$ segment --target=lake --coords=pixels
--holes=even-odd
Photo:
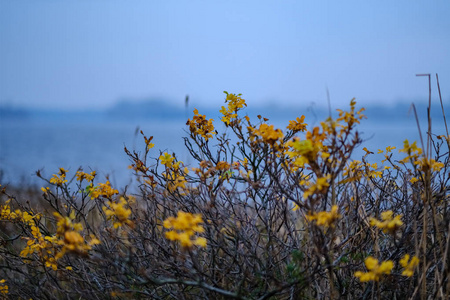
[[[186,119],[180,118],[169,120],[156,119],[143,121],[130,119],[126,120],[116,120],[109,118],[90,119],[64,118],[55,119],[37,118],[1,118],[0,123],[0,184],[34,184],[42,187],[45,183],[34,174],[38,169],[47,178],[58,172],[58,168],[62,167],[69,170],[69,176],[74,174],[80,166],[85,171],[96,170],[99,175],[98,180],[102,182],[107,174],[113,186],[120,187],[130,183],[132,176],[132,171],[127,168],[130,162],[124,151],[124,145],[130,150],[141,151],[144,147],[144,142],[139,130],[143,130],[147,137],[153,134],[155,147],[151,153],[153,157],[159,156],[159,150],[176,153],[179,159],[185,162],[190,162],[182,137],[187,135]],[[402,119],[400,121],[395,119],[379,121],[375,119],[363,120],[359,130],[366,141],[354,154],[354,159],[360,159],[363,154],[362,147],[366,147],[376,153],[378,149],[383,149],[387,146],[395,146],[402,149],[404,139],[417,140],[420,147],[418,130],[414,118],[408,120]],[[441,134],[445,133],[444,123],[438,120],[435,124],[433,131]],[[286,126],[288,122],[286,118],[274,118],[269,121],[278,126]],[[382,157],[373,155],[373,162],[380,161]],[[421,120],[421,127],[427,126],[425,120]],[[319,121],[311,122],[307,120],[310,125],[317,125]]]

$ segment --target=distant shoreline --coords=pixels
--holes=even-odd
[[[206,115],[208,118],[217,119],[220,114],[219,112],[220,107],[213,108],[200,106],[196,107],[192,106],[188,108],[174,106],[171,102],[156,100],[140,101],[124,100],[111,107],[106,109],[88,110],[71,110],[21,108],[10,106],[0,106],[0,120],[40,119],[51,120],[61,120],[74,119],[82,121],[89,120],[147,120],[151,119],[164,120],[170,120],[191,118],[193,109],[197,108],[201,114]],[[260,114],[268,118],[277,118],[294,119],[299,116],[306,115],[320,119],[326,118],[329,113],[327,108],[312,105],[306,106],[302,106],[280,107],[274,104],[268,104],[243,110],[241,114],[247,114],[252,118]],[[370,120],[406,120],[413,116],[411,109],[411,104],[401,103],[399,102],[392,106],[380,105],[375,104],[363,106],[357,104],[357,107],[365,107],[364,113]],[[438,103],[433,103],[431,114],[432,119],[442,119],[442,112]],[[416,104],[416,108],[420,119],[426,118],[427,108],[426,104]],[[336,117],[337,113],[335,109],[332,109],[333,116]],[[450,106],[446,108],[450,112]],[[344,109],[347,107],[340,107],[339,108]]]

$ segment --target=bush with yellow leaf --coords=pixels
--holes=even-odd
[[[349,110],[340,110],[315,126],[302,114],[279,129],[262,115],[253,120],[242,112],[248,104],[241,94],[225,93],[225,105],[220,110],[220,121],[216,122],[195,110],[187,125],[189,136],[184,139],[191,164],[186,164],[174,153],[156,151],[153,138],[143,135],[145,149],[125,149],[137,186],[135,190],[113,186],[108,178],[100,178],[95,171],[88,173],[80,169],[74,173],[62,168],[48,178],[37,172],[46,184],[36,191],[38,205],[9,193],[9,187],[0,187],[0,296],[15,299],[298,299],[404,299],[418,297],[425,299],[449,299],[448,271],[450,163],[449,158],[449,135],[428,136],[428,151],[406,140],[401,149],[384,145],[378,150],[365,148],[363,157],[353,157],[354,149],[363,143],[357,127],[365,117],[353,98]],[[394,149],[405,156],[396,161],[392,156]],[[382,159],[381,163],[371,162],[372,157]],[[226,128],[220,134],[216,128]]]

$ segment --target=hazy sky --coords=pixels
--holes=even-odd
[[[40,1],[0,0],[0,103],[21,106],[69,108],[99,108],[111,105],[120,98],[162,97],[183,103],[185,95],[189,94],[194,104],[222,105],[223,101],[223,90],[242,93],[250,104],[274,101],[286,106],[292,103],[325,102],[327,86],[334,104],[340,105],[355,97],[363,104],[375,101],[386,103],[399,99],[408,101],[427,98],[427,82],[425,78],[416,78],[417,73],[439,73],[444,96],[450,92],[450,0],[415,1],[411,0],[305,1],[219,0],[110,1]]]

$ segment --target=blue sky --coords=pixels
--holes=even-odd
[[[275,102],[283,106],[315,102],[319,104],[326,104],[326,87],[330,92],[332,104],[345,106],[353,96],[363,105],[372,102],[388,104],[396,100],[411,101],[427,100],[427,79],[415,77],[417,73],[439,73],[443,94],[450,89],[450,0],[421,1],[403,0],[397,1],[300,1],[229,0],[225,1],[190,0],[140,1],[21,1],[1,0],[0,5],[0,104],[46,108],[99,108],[108,107],[121,98],[163,97],[182,104],[187,93],[194,104],[218,106],[223,104],[223,90],[241,93],[250,105]]]

